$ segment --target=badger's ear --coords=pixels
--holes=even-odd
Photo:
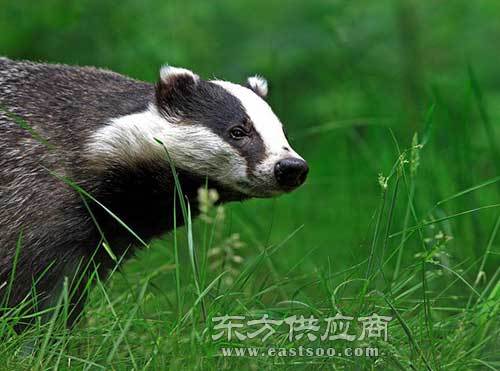
[[[267,97],[268,93],[268,83],[266,79],[261,76],[257,75],[250,77],[247,80],[247,84],[245,85],[249,88],[262,98],[264,99]]]
[[[166,111],[175,111],[176,103],[181,102],[192,94],[195,90],[200,80],[199,76],[187,69],[174,67],[166,65],[162,67],[160,70],[159,80],[156,87],[156,94],[157,102],[160,108]]]

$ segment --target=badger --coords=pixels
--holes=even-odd
[[[190,69],[162,66],[155,84],[140,81],[103,69],[0,59],[0,308],[11,308],[28,299],[38,311],[53,304],[60,295],[64,282],[70,282],[70,324],[80,317],[88,291],[86,283],[94,266],[101,278],[117,265],[108,250],[120,257],[128,257],[140,244],[137,240],[148,241],[165,233],[185,222],[175,194],[177,178],[185,198],[195,212],[198,188],[206,187],[217,189],[221,202],[273,197],[294,190],[304,182],[308,173],[308,164],[290,146],[282,124],[266,101],[269,86],[263,77],[253,75],[242,85],[220,80],[204,80]]]

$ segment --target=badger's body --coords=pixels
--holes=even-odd
[[[79,313],[84,300],[83,290],[85,279],[76,284],[80,276],[97,266],[103,276],[114,264],[102,245],[105,240],[119,258],[137,244],[137,239],[107,211],[117,216],[141,238],[146,241],[171,229],[173,221],[174,181],[166,154],[166,148],[178,172],[183,191],[196,211],[196,190],[207,185],[218,190],[223,202],[254,197],[269,197],[294,188],[302,183],[307,172],[306,164],[288,145],[279,122],[262,98],[267,92],[265,81],[257,78],[249,79],[249,88],[221,81],[204,81],[188,70],[164,67],[157,85],[138,81],[101,69],[17,62],[0,57],[0,305],[12,306],[33,295],[35,287],[38,303],[43,306],[53,302],[59,294],[65,277],[69,278],[75,317]],[[92,199],[75,190],[75,185],[91,195]],[[176,207],[178,224],[182,222],[180,207]]]

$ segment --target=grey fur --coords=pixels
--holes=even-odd
[[[244,142],[232,139],[227,125],[240,125],[251,133],[252,124],[240,101],[220,86],[203,80],[195,84],[187,77],[182,75],[170,82],[161,82],[155,85],[131,79],[110,71],[88,67],[77,67],[21,62],[0,58],[0,316],[3,306],[13,306],[28,298],[34,298],[30,290],[34,286],[40,307],[52,305],[66,276],[70,283],[72,311],[71,324],[83,310],[89,273],[95,267],[103,278],[115,264],[101,245],[103,232],[117,257],[128,256],[138,241],[99,205],[84,198],[60,178],[70,179],[111,210],[145,241],[173,229],[173,210],[177,210],[177,224],[184,223],[180,206],[174,207],[174,180],[167,161],[138,160],[133,167],[118,161],[109,163],[106,168],[97,170],[89,161],[87,141],[94,133],[115,118],[143,111],[153,103],[163,112],[173,113],[192,123],[205,126],[236,149],[252,169],[263,159],[266,149],[258,133],[253,133],[252,139]],[[244,199],[248,197],[213,180],[191,173],[185,168],[178,171],[185,196],[190,200],[193,213],[197,210],[197,190],[206,185],[218,189],[222,202]],[[21,247],[14,276],[13,265],[20,237]],[[13,277],[12,293],[7,297],[7,287]]]
[[[6,283],[10,280],[18,239],[22,234],[22,243],[12,291],[7,304],[13,306],[29,296],[33,282],[37,281],[36,290],[41,306],[52,301],[53,287],[67,275],[76,275],[78,266],[85,267],[90,263],[96,263],[104,275],[113,264],[101,249],[96,251],[101,237],[79,194],[50,172],[70,178],[102,201],[113,197],[114,180],[126,169],[114,168],[103,178],[94,174],[83,156],[85,139],[111,119],[142,110],[156,99],[154,85],[134,80],[110,71],[88,67],[76,67],[19,62],[0,57],[0,305],[6,298]],[[120,254],[124,253],[132,242],[126,232],[118,228],[96,205],[91,205],[96,217],[110,235]],[[150,227],[155,223],[163,223],[164,219],[159,217],[157,221],[145,218],[144,227],[141,223],[141,213],[131,210],[130,215],[137,215],[138,230],[143,230],[143,236],[146,240],[167,230],[168,224]],[[172,179],[167,167],[159,167],[152,170],[139,171],[140,176],[151,176],[155,171],[164,172],[158,179],[158,186],[166,187],[167,208],[170,201]],[[82,287],[74,286],[74,318],[82,309]],[[37,135],[22,127],[27,124]],[[135,219],[131,216],[127,220],[133,224]],[[127,218],[127,211],[118,210]],[[136,206],[144,202],[138,200]],[[170,215],[161,216],[170,219]]]
[[[40,279],[36,288],[41,301],[53,299],[48,297],[54,284],[61,281],[62,277],[77,266],[88,262],[100,241],[94,225],[78,194],[51,174],[49,170],[75,180],[92,192],[97,185],[88,170],[82,157],[82,145],[86,137],[111,118],[123,115],[145,107],[154,97],[154,89],[151,85],[130,79],[109,71],[99,69],[17,62],[1,57],[0,62],[0,276],[0,286],[10,279],[17,242],[22,233],[22,243],[14,283],[8,304],[15,305],[28,296],[33,282]],[[46,145],[23,127],[24,123],[51,145]]]

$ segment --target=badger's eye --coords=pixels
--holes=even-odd
[[[242,127],[236,127],[231,129],[230,134],[233,139],[241,139],[248,135],[247,134]]]

